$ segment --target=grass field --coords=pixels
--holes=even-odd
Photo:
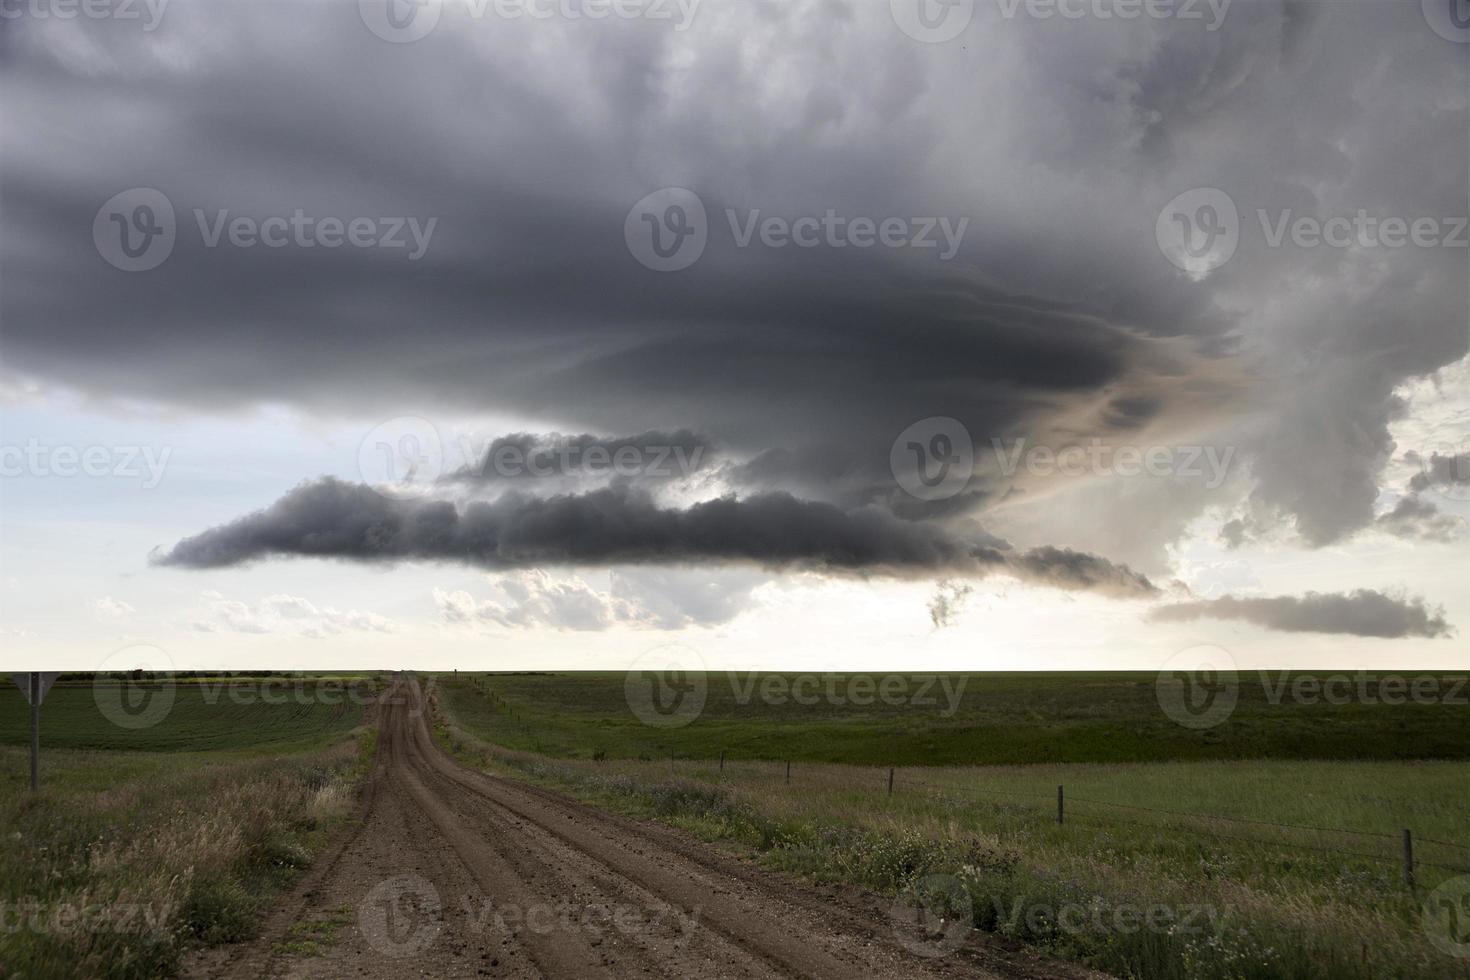
[[[42,793],[29,793],[28,751],[18,744],[0,745],[0,825],[7,835],[0,859],[0,976],[145,978],[170,975],[186,949],[247,938],[279,892],[310,862],[333,826],[349,816],[355,786],[371,757],[376,733],[363,726],[361,698],[301,705],[294,696],[282,704],[280,681],[233,679],[233,691],[180,681],[167,712],[145,713],[164,688],[155,683],[133,692],[133,720],[146,717],[154,723],[133,729],[109,721],[91,685],[57,686],[43,703]],[[0,733],[6,743],[24,742],[29,710],[16,691],[0,696]]]
[[[1297,703],[1281,693],[1282,677],[1241,675],[1238,703],[1226,723],[1200,732],[1175,724],[1158,705],[1155,673],[984,674],[901,676],[886,699],[881,693],[885,675],[771,675],[712,673],[706,676],[704,709],[685,727],[662,728],[646,726],[629,708],[622,673],[461,675],[445,688],[458,718],[468,728],[506,747],[566,757],[665,758],[672,752],[687,758],[782,759],[884,766],[1158,761],[1272,758],[1357,759],[1470,759],[1470,684],[1458,687],[1465,675],[1434,675],[1441,691],[1459,704]],[[1381,692],[1374,680],[1364,685],[1369,698],[1380,699]],[[485,697],[465,697],[473,685]],[[1288,688],[1302,675],[1287,675]],[[799,677],[818,678],[801,686]]]
[[[380,685],[376,678],[357,675],[314,675],[310,677],[152,679],[138,682],[107,679],[94,682],[60,680],[46,695],[41,714],[41,741],[44,748],[91,748],[139,751],[201,751],[318,740],[342,735],[360,723],[363,707]],[[0,689],[0,744],[25,745],[29,742],[29,706],[19,689],[9,683]]]
[[[653,730],[629,720],[622,675],[439,677],[444,741],[471,763],[558,787],[597,804],[674,823],[707,838],[749,848],[772,866],[897,894],[945,881],[972,925],[1126,977],[1250,980],[1291,977],[1365,980],[1470,977],[1470,960],[1444,954],[1428,937],[1423,905],[1437,886],[1470,871],[1470,768],[1463,706],[1431,711],[1388,705],[1339,708],[1264,703],[1243,688],[1240,709],[1215,732],[1191,732],[1161,716],[1149,682],[1125,675],[985,677],[973,680],[951,719],[900,706],[859,711],[717,699],[713,682],[703,715],[683,729]],[[1402,880],[1401,833],[1407,827],[1416,835],[1416,891]],[[1165,913],[1155,929],[1125,926],[1154,909]],[[1066,821],[1056,823],[1056,786],[1066,786]],[[1035,764],[949,765],[966,756],[975,761],[1050,761]],[[897,765],[890,797],[888,765]]]

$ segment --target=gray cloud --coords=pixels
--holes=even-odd
[[[515,493],[458,507],[444,500],[393,500],[368,487],[328,478],[298,487],[267,509],[186,539],[154,558],[159,565],[201,569],[226,567],[279,556],[331,558],[370,562],[447,561],[495,569],[556,565],[589,567],[616,564],[742,562],[769,568],[894,575],[958,573],[980,576],[999,572],[1060,589],[1084,589],[1125,596],[1143,596],[1157,591],[1145,576],[1091,555],[1051,547],[1013,553],[996,547],[989,539],[976,544],[929,524],[905,522],[875,507],[848,512],[826,503],[803,501],[783,493],[703,501],[682,509],[661,507],[647,494],[624,487],[546,498]]]
[[[1322,546],[1371,525],[1400,386],[1467,353],[1463,249],[1271,249],[1261,239],[1257,208],[1323,217],[1364,211],[1407,218],[1466,214],[1468,86],[1463,52],[1428,29],[1416,4],[1235,3],[1217,32],[1185,21],[1006,20],[984,3],[962,45],[919,45],[899,32],[881,1],[705,4],[686,33],[656,23],[465,20],[458,4],[422,42],[386,45],[359,23],[355,6],[175,0],[154,33],[123,21],[19,19],[0,25],[5,142],[0,146],[5,373],[102,397],[147,398],[214,412],[267,404],[380,418],[435,409],[519,418],[568,432],[696,432],[726,452],[730,482],[761,493],[653,520],[647,554],[671,561],[682,550],[762,562],[799,559],[684,543],[665,530],[731,511],[818,521],[793,533],[801,560],[828,567],[943,567],[945,531],[904,528],[866,513],[871,504],[921,524],[991,514],[1028,490],[983,468],[965,492],[942,502],[915,501],[896,490],[886,464],[893,438],[915,420],[940,415],[959,419],[975,437],[1064,445],[1094,437],[1146,444],[1227,436],[1248,459],[1253,487],[1131,495],[1107,510],[1108,533],[1154,555],[1224,494],[1251,493],[1251,514]],[[920,250],[737,247],[726,213],[971,218],[970,232],[952,263]],[[388,249],[206,247],[194,215],[439,218],[431,246],[418,262]],[[1221,187],[1241,209],[1241,247],[1229,264],[1196,281],[1163,259],[1153,234],[1160,208],[1180,190]],[[636,264],[622,238],[629,207],[651,190],[676,184],[698,192],[710,217],[709,247],[689,270],[661,275]],[[155,186],[173,200],[180,233],[169,261],[149,273],[125,274],[100,260],[90,234],[99,206],[116,191]],[[1115,565],[1061,550],[1005,558],[1009,571],[1069,588],[1110,583]],[[418,534],[443,529],[450,549],[473,552],[466,524],[512,518],[474,503],[453,518],[425,504],[394,542],[435,554]],[[211,532],[193,540],[190,556],[314,552],[323,541],[276,530],[284,546]],[[592,498],[579,505],[521,502],[509,530],[574,509],[591,519]],[[600,553],[644,560],[615,526]],[[1034,543],[1079,542],[1061,516]],[[354,514],[314,523],[332,541]],[[1097,504],[1077,495],[1072,517],[1095,518]],[[833,513],[864,547],[848,555]],[[341,549],[374,555],[376,540]]]
[[[1264,628],[1288,632],[1311,632],[1385,638],[1423,637],[1448,637],[1454,632],[1441,610],[1429,608],[1420,598],[1396,597],[1375,590],[1360,589],[1348,594],[1308,593],[1301,597],[1284,596],[1255,598],[1226,597],[1171,605],[1154,610],[1148,618],[1163,622],[1184,622],[1207,618],[1245,621]]]
[[[611,479],[637,479],[645,481],[663,481],[690,477],[710,461],[712,446],[708,439],[687,429],[671,432],[651,431],[628,437],[608,437],[591,434],[520,433],[498,436],[487,445],[474,465],[466,466],[444,477],[444,481],[474,484],[495,484],[504,482],[561,480],[570,483]]]
[[[1452,541],[1459,537],[1464,525],[1459,518],[1441,513],[1434,504],[1424,501],[1414,493],[1401,499],[1392,510],[1378,517],[1374,526],[1380,530],[1404,538],[1443,542]]]
[[[973,587],[967,583],[950,580],[942,580],[937,583],[935,591],[928,604],[931,621],[936,629],[946,628],[952,624],[969,596],[973,591]]]

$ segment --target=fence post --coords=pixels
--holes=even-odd
[[[30,672],[27,679],[30,698],[30,785],[33,793],[39,793],[39,738],[40,708],[42,699],[41,684],[41,674],[37,672]]]
[[[1414,863],[1411,831],[1406,828],[1403,832],[1403,873],[1406,886],[1412,891],[1415,887]]]
[[[893,793],[894,785],[894,768],[891,767],[889,773],[887,791],[888,796],[891,797]]]
[[[1058,785],[1057,790],[1057,822],[1060,826],[1064,821],[1064,790],[1062,785]]]
[[[719,757],[719,771],[723,772],[725,760],[725,751],[721,750]]]
[[[791,761],[788,759],[786,762],[786,768],[785,781],[788,785],[790,783],[791,775]]]

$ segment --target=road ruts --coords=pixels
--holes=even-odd
[[[997,957],[998,971],[989,968],[975,941],[948,956],[921,956],[898,941],[884,903],[851,902],[742,862],[668,829],[614,817],[554,793],[465,768],[440,751],[429,735],[420,685],[410,676],[396,680],[377,710],[380,732],[378,757],[357,828],[320,864],[251,943],[198,957],[186,972],[213,980],[271,977],[335,978],[498,977],[573,980],[602,977],[731,978],[991,978],[1084,976],[1073,969],[1014,965]]]

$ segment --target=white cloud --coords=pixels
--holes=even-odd
[[[354,609],[343,611],[330,606],[319,607],[306,598],[284,594],[275,594],[265,597],[253,606],[242,601],[228,599],[216,591],[211,590],[200,593],[206,608],[206,616],[190,621],[189,628],[201,632],[227,631],[251,634],[291,634],[310,639],[316,639],[348,631],[395,632],[397,627],[394,621],[377,613]]]
[[[671,630],[698,625],[713,625],[729,621],[749,606],[752,590],[770,578],[763,573],[743,570],[680,570],[643,568],[610,572],[608,591],[597,589],[579,576],[555,576],[539,569],[491,577],[492,595],[480,601],[467,591],[435,589],[434,598],[445,623],[492,625],[511,628],[549,627],[558,630],[599,631],[619,627]]]
[[[94,601],[94,608],[98,615],[105,619],[117,621],[126,619],[134,614],[135,610],[129,603],[109,596],[105,596]]]

